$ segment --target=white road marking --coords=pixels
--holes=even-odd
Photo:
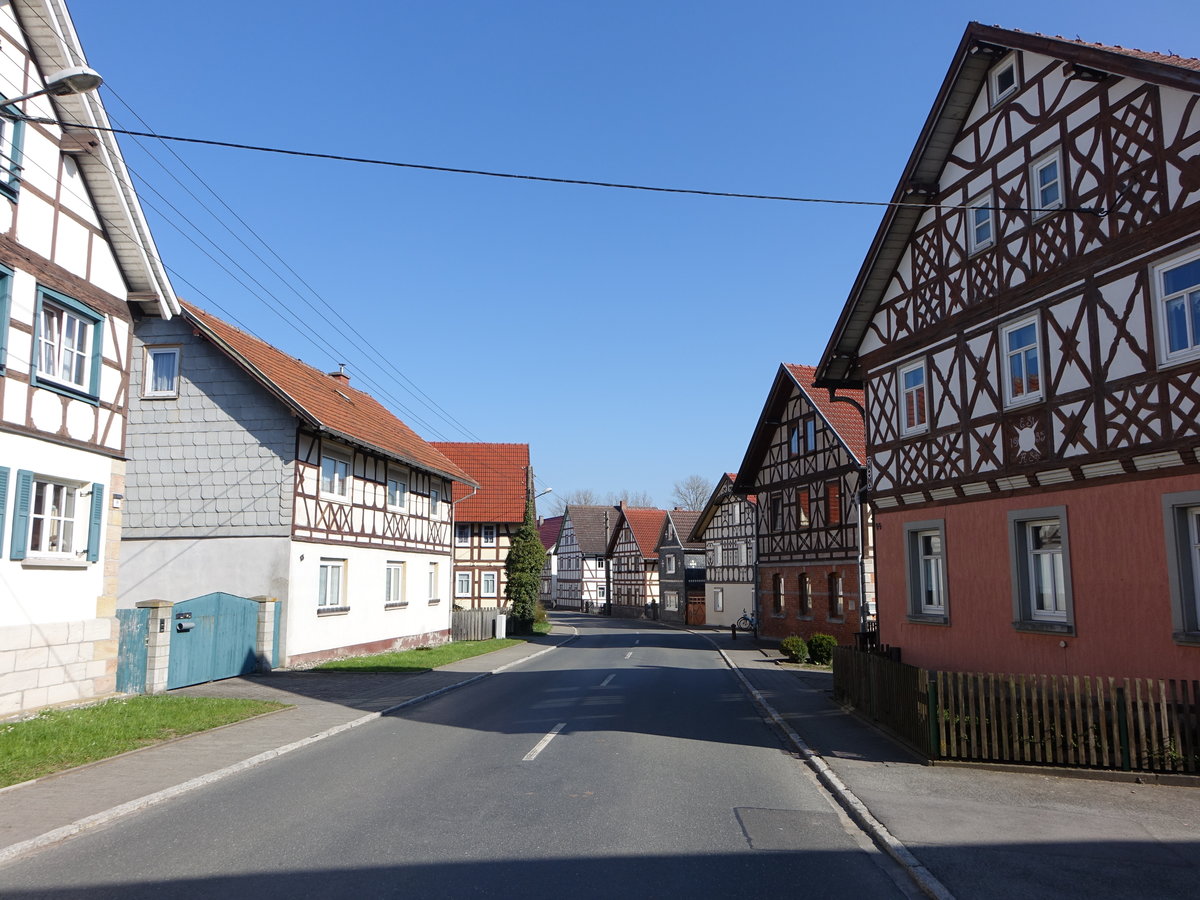
[[[635,640],[635,646],[640,644],[640,639],[636,639],[638,640]]]
[[[524,757],[522,761],[531,761],[537,757],[540,753],[561,730],[565,727],[566,723],[559,723],[538,742]]]
[[[599,686],[604,687],[608,686],[615,676],[614,674],[609,674]]]
[[[627,652],[624,658],[629,659],[632,655],[632,651],[628,652]]]

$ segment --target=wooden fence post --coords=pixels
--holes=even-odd
[[[940,746],[939,727],[941,715],[938,705],[938,694],[936,678],[936,673],[929,673],[927,677],[927,699],[929,743],[929,753],[931,759],[940,759],[942,755]]]
[[[1124,687],[1118,686],[1115,690],[1116,697],[1118,734],[1119,739],[1122,771],[1131,771],[1130,745],[1129,740],[1129,725],[1126,707],[1126,695]]]

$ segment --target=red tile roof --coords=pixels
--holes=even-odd
[[[657,548],[658,539],[667,515],[666,510],[650,508],[623,508],[622,513],[629,524],[638,547],[644,559],[654,559],[658,557]]]
[[[480,486],[474,494],[468,486],[454,485],[455,519],[460,522],[521,523],[525,517],[527,474],[530,463],[529,445],[523,443],[431,442],[433,446],[470,474]]]
[[[1200,71],[1200,59],[1184,57],[1171,53],[1163,53],[1100,43],[1086,41],[1077,37],[1073,39],[1067,38],[1060,35],[1048,35],[1037,32],[1024,32],[1019,29],[1011,29],[1017,33],[1025,34],[1098,50],[1116,53],[1135,58]]]
[[[817,370],[812,366],[783,364],[821,414],[847,445],[860,464],[866,462],[865,427],[862,414],[852,404],[830,400],[828,390],[813,386]],[[865,408],[864,391],[847,388],[838,388],[838,395],[854,400],[861,408]]]
[[[220,349],[257,379],[269,390],[311,424],[350,442],[454,480],[472,485],[473,479],[457,465],[423,439],[370,395],[349,386],[348,380],[329,375],[242,331],[186,301],[180,301],[186,318]]]
[[[539,526],[539,536],[545,549],[549,550],[556,544],[561,532],[562,521],[564,517],[562,515],[544,519]]]

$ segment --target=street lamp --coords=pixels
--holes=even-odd
[[[94,70],[85,66],[77,66],[64,69],[49,76],[46,80],[46,86],[39,90],[12,98],[3,99],[3,105],[9,106],[28,99],[47,94],[54,96],[64,96],[72,94],[87,93],[94,91],[103,83],[102,77]]]
[[[534,495],[533,499],[535,500],[540,497],[544,495],[552,492],[553,490],[552,488],[548,488]]]

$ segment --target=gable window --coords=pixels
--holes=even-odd
[[[349,457],[323,450],[321,458],[321,479],[320,490],[322,495],[340,499],[349,499],[349,480],[350,466]]]
[[[330,559],[322,558],[320,562],[318,593],[318,612],[345,609],[346,605],[343,601],[344,593],[345,559]]]
[[[805,452],[810,453],[816,451],[816,427],[815,418],[810,417],[805,420]]]
[[[430,516],[433,518],[439,518],[441,513],[440,492],[438,489],[430,489]]]
[[[151,347],[145,347],[142,396],[148,398],[175,398],[179,395],[178,382],[180,371],[180,347]]]
[[[98,396],[101,358],[97,339],[102,316],[89,308],[63,295],[45,288],[38,288],[34,343],[36,360],[36,377],[41,386],[58,386],[92,397]]]
[[[825,496],[826,514],[826,524],[831,525],[838,524],[841,519],[840,484],[834,480],[826,484]]]
[[[17,197],[22,171],[22,152],[24,121],[12,120],[0,117],[0,192],[13,201]],[[4,112],[14,115],[21,115],[20,111],[9,105],[0,97],[0,103],[4,108]]]
[[[927,430],[927,409],[926,374],[924,360],[901,368],[899,374],[901,431],[906,435]]]
[[[497,597],[497,573],[493,572],[484,572],[482,575],[482,596],[487,597]]]
[[[967,211],[967,227],[968,249],[970,254],[974,254],[991,246],[994,242],[995,237],[993,201],[990,193],[981,196],[969,202]]]
[[[904,525],[908,591],[908,614],[910,620],[944,625],[947,621],[944,538],[944,520],[925,522],[914,522]]]
[[[1014,405],[1041,398],[1038,322],[1034,317],[1003,328],[1003,346],[1005,355],[1004,380],[1006,405]]]
[[[456,525],[455,534],[455,545],[461,547],[469,546],[471,534],[471,525],[460,523]]]
[[[390,561],[386,564],[385,573],[385,606],[390,607],[407,605],[405,571],[405,563],[401,561]]]
[[[730,519],[732,525],[741,525],[741,505],[736,503],[727,508]]]
[[[1018,86],[1018,79],[1015,55],[1010,53],[989,71],[989,84],[991,107],[995,105],[1015,92]]]
[[[1068,540],[1065,507],[1009,512],[1009,518],[1015,626],[1019,630],[1073,632],[1073,622]]]
[[[1200,355],[1200,252],[1181,260],[1156,268],[1155,286],[1160,298],[1159,307],[1162,334],[1165,347],[1164,362],[1194,358]]]
[[[668,555],[666,558],[666,570],[667,574],[675,574],[676,570],[676,559],[674,555]]]
[[[497,530],[495,525],[486,524],[482,526],[482,544],[486,547],[492,547],[496,546],[497,540]]]
[[[407,483],[400,475],[389,472],[387,479],[387,507],[401,511],[406,508],[407,498]]]
[[[1061,164],[1059,155],[1057,151],[1052,154],[1044,157],[1033,163],[1030,169],[1030,204],[1033,209],[1033,215],[1035,219],[1063,206],[1063,192]]]
[[[463,571],[458,571],[455,576],[455,597],[466,597],[470,596],[471,590],[471,576],[469,572]]]
[[[788,445],[789,455],[798,455],[800,451],[800,432],[798,426],[791,426],[789,430]]]
[[[801,489],[797,491],[796,511],[797,521],[797,527],[802,528],[807,528],[810,524],[810,493],[808,489]]]
[[[1171,597],[1173,637],[1177,642],[1200,645],[1200,492],[1186,492],[1165,495],[1163,499],[1170,593]]]

